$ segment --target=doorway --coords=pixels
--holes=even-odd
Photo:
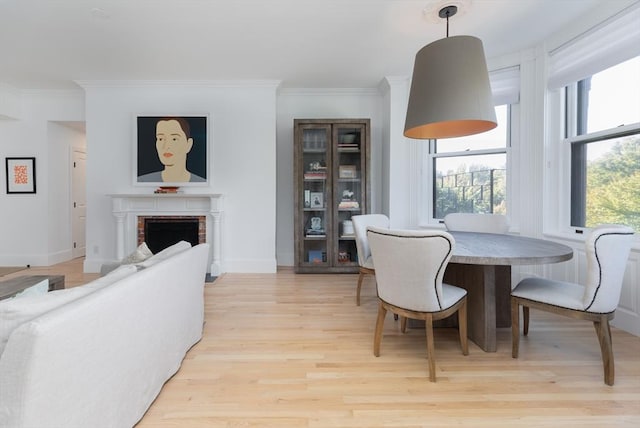
[[[85,176],[86,166],[86,152],[74,149],[72,156],[72,227],[72,242],[73,240],[72,255],[73,258],[82,257],[86,254],[86,182]]]

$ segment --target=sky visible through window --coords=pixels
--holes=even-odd
[[[640,122],[640,57],[636,57],[594,75],[591,80],[591,88],[589,92],[589,102],[587,124],[587,132],[591,133]],[[609,151],[616,141],[609,140],[605,142],[588,145],[587,156],[589,162],[596,160]]]

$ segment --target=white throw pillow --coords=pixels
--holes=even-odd
[[[29,287],[13,296],[13,298],[24,297],[34,295],[38,295],[43,294],[48,292],[49,288],[49,279],[44,279],[46,280],[41,281],[34,285]]]
[[[17,298],[13,298],[0,301],[0,355],[2,354],[11,334],[18,326],[60,306],[80,298],[117,281],[138,271],[134,265],[124,265],[105,276],[90,282],[84,285],[62,290],[57,290],[42,294],[35,294]]]
[[[123,259],[121,263],[124,264],[131,264],[138,263],[142,262],[152,256],[153,254],[144,241],[135,251]]]
[[[150,257],[146,260],[141,263],[137,264],[140,268],[146,268],[151,266],[174,255],[184,251],[192,247],[191,243],[184,241],[180,241],[166,248]]]

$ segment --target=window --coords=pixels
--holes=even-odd
[[[447,213],[458,212],[507,214],[506,192],[507,156],[509,145],[509,123],[510,109],[507,104],[496,107],[498,126],[492,130],[484,133],[465,137],[431,141],[428,155],[432,168],[433,189],[432,196],[433,218],[442,219]]]
[[[570,144],[571,160],[571,227],[592,227],[604,223],[625,223],[640,232],[640,55],[569,85],[565,88],[566,112],[566,144]]]

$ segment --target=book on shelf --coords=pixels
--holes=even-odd
[[[309,237],[325,237],[326,235],[326,233],[324,229],[307,229],[306,232],[306,236]]]
[[[165,188],[161,187],[154,190],[155,195],[156,194],[173,194],[180,193],[182,192],[177,189],[179,188]]]
[[[305,208],[309,208],[311,206],[311,202],[310,191],[305,189],[304,192],[304,206]]]
[[[326,262],[326,252],[318,250],[311,250],[309,251],[308,252],[308,262],[311,263],[317,264],[321,263]]]
[[[304,175],[304,179],[326,179],[326,172],[319,172],[315,171],[313,172],[305,172]]]
[[[346,200],[341,200],[338,206],[339,209],[359,209],[359,203],[358,201]]]

